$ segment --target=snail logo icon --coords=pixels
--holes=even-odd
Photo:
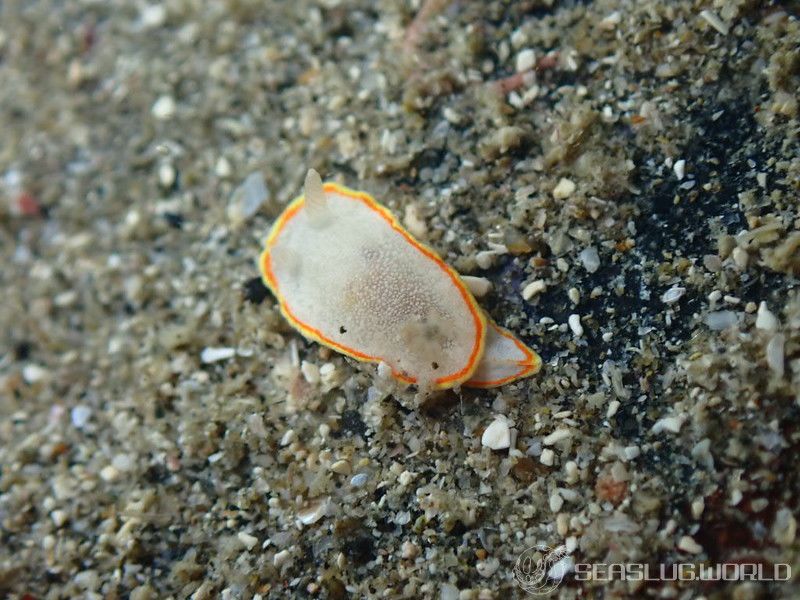
[[[541,544],[527,549],[518,557],[513,570],[514,576],[519,586],[526,592],[533,595],[543,595],[548,594],[555,590],[562,580],[564,575],[564,569],[552,568],[567,555],[566,547],[562,546],[552,549],[545,545]]]

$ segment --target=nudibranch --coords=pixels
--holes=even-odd
[[[500,386],[518,379],[533,375],[540,370],[542,362],[537,353],[528,347],[508,330],[497,325],[494,321],[489,321],[484,354],[474,373],[469,380],[463,384],[468,387],[487,388]]]
[[[305,178],[304,193],[289,204],[273,224],[259,262],[262,278],[278,300],[280,310],[289,323],[307,337],[361,361],[385,363],[397,379],[418,385],[421,390],[449,388],[460,385],[485,388],[498,386],[536,373],[542,364],[539,356],[508,331],[488,319],[459,275],[432,250],[407,232],[389,210],[367,194],[330,182],[323,184],[317,172],[311,169]]]
[[[260,258],[261,276],[278,300],[281,313],[303,335],[359,360],[386,363],[395,377],[424,389],[446,389],[465,383],[474,373],[483,355],[488,324],[483,312],[457,273],[431,249],[414,239],[388,210],[369,195],[329,182],[323,185],[317,171],[309,170],[302,195],[289,204],[273,225]]]

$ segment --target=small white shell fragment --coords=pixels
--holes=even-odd
[[[573,334],[577,337],[581,337],[584,332],[580,319],[580,315],[576,314],[571,314],[568,318],[568,324]]]
[[[779,325],[779,321],[769,309],[765,301],[762,301],[759,305],[755,325],[757,329],[768,331],[774,331],[778,329]]]
[[[492,286],[491,282],[487,279],[483,277],[466,276],[462,276],[461,279],[467,286],[470,291],[476,298],[480,298],[486,295],[491,290]]]
[[[553,190],[552,194],[555,199],[565,199],[572,195],[576,189],[576,184],[572,181],[566,178],[561,178],[558,183]]]
[[[359,360],[388,364],[396,379],[426,387],[445,389],[463,383],[473,374],[483,353],[487,324],[484,315],[460,277],[431,250],[418,242],[402,227],[391,213],[367,194],[332,183],[321,184],[318,174],[311,169],[306,179],[305,195],[294,200],[276,221],[267,239],[260,263],[263,280],[279,300],[281,312],[288,321],[304,335]]]
[[[546,282],[542,279],[538,279],[526,285],[523,289],[521,294],[524,300],[529,300],[540,293],[544,292],[546,289]]]
[[[667,304],[672,304],[678,301],[686,292],[686,288],[677,286],[673,286],[663,293],[661,297],[661,301]]]
[[[473,375],[464,385],[468,387],[488,388],[500,386],[515,380],[535,374],[540,370],[542,361],[538,354],[525,345],[508,330],[497,325],[493,321],[489,321],[484,353]]]
[[[510,423],[506,417],[499,415],[495,419],[484,431],[481,440],[482,445],[493,450],[505,449],[509,447],[511,439],[510,428]]]
[[[216,362],[234,357],[236,353],[235,348],[229,347],[207,347],[202,350],[200,357],[202,363],[211,363]]]
[[[593,245],[582,250],[579,256],[580,261],[587,272],[594,273],[600,268],[600,260],[598,252]]]
[[[298,511],[297,516],[298,521],[304,525],[310,525],[317,522],[325,515],[327,508],[327,500],[318,500],[311,503]]]

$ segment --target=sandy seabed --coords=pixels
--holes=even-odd
[[[520,555],[550,571],[538,581],[559,598],[797,598],[800,422],[800,149],[798,117],[800,38],[797,4],[750,0],[666,1],[199,1],[9,1],[0,3],[0,594],[8,598],[403,598],[480,599],[526,597],[513,571]],[[492,289],[479,300],[488,314],[542,354],[544,366],[537,376],[492,390],[456,390],[426,397],[380,376],[377,369],[305,340],[287,325],[260,279],[256,262],[267,232],[312,165],[326,178],[373,194],[461,274],[487,279]],[[676,565],[756,565],[762,574],[791,573],[788,581],[623,581],[618,568],[611,581],[586,581],[586,565]],[[492,451],[482,433],[499,419],[508,429],[508,444]],[[539,546],[561,550],[548,558]]]

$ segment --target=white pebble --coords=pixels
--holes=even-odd
[[[546,290],[546,284],[544,280],[540,279],[532,282],[528,284],[523,288],[522,292],[522,296],[525,301],[529,300],[533,297]]]
[[[481,576],[485,578],[491,577],[499,568],[500,564],[499,560],[495,557],[490,557],[486,559],[477,562],[476,569]]]
[[[23,367],[22,372],[22,376],[26,383],[31,384],[41,381],[47,377],[48,371],[40,366],[35,364],[30,364]]]
[[[763,301],[759,304],[755,326],[759,329],[767,331],[775,331],[779,326],[779,321],[767,306],[766,302]]]
[[[140,14],[141,23],[144,29],[154,29],[160,27],[165,23],[167,14],[166,7],[162,4],[147,4],[142,7]]]
[[[242,544],[250,551],[258,542],[258,538],[246,532],[238,532],[237,537]]]
[[[693,519],[698,520],[702,516],[705,506],[703,497],[699,497],[694,500],[691,504],[691,512]]]
[[[232,168],[229,161],[226,157],[222,156],[217,161],[215,165],[215,175],[220,178],[224,179],[228,177],[232,174]]]
[[[320,371],[319,367],[315,364],[304,360],[301,363],[301,372],[305,380],[309,383],[313,385],[317,384],[320,380]]]
[[[775,517],[772,528],[772,538],[780,545],[786,547],[791,545],[795,540],[797,529],[797,522],[791,511],[787,508],[783,507],[777,511]]]
[[[577,288],[573,287],[569,289],[567,294],[569,299],[573,305],[577,305],[580,300],[580,293]]]
[[[228,217],[234,224],[240,224],[255,215],[269,198],[269,192],[266,186],[263,175],[260,171],[256,171],[247,176],[243,182],[233,193],[230,200],[227,211]]]
[[[572,436],[573,432],[569,429],[561,428],[557,429],[543,439],[542,442],[544,445],[549,446],[553,445]]]
[[[177,176],[176,171],[172,164],[168,163],[162,163],[158,169],[158,176],[160,187],[167,189],[173,186]]]
[[[552,449],[547,448],[542,451],[540,457],[540,462],[547,466],[553,466],[554,462],[555,455]]]
[[[677,286],[673,286],[666,291],[664,293],[661,297],[662,302],[668,304],[672,304],[678,301],[686,292],[686,288]]]
[[[485,270],[491,268],[494,262],[495,257],[497,254],[497,252],[490,250],[485,250],[477,253],[475,257],[476,263],[478,267]]]
[[[236,353],[235,348],[227,347],[207,347],[202,350],[200,357],[202,363],[211,363],[232,358]]]
[[[509,420],[505,417],[499,414],[495,419],[484,431],[481,440],[482,445],[493,450],[507,449],[510,445],[511,438]]]
[[[688,536],[683,536],[678,543],[678,548],[683,551],[693,554],[697,554],[702,553],[703,549],[692,537]]]
[[[598,252],[596,248],[591,246],[582,250],[579,255],[579,258],[586,271],[590,273],[595,273],[598,269],[600,265],[600,260]]]
[[[609,404],[606,415],[606,418],[612,418],[617,413],[619,408],[621,404],[619,400],[612,400]]]
[[[555,513],[559,512],[562,507],[564,503],[564,500],[557,491],[550,496],[549,501],[549,507],[551,512]]]
[[[516,71],[519,73],[530,71],[535,66],[536,60],[536,56],[534,50],[527,48],[518,53],[516,60]]]
[[[673,166],[673,170],[678,180],[682,180],[685,175],[685,171],[686,161],[682,159],[675,162]]]
[[[296,438],[296,432],[292,429],[288,429],[281,438],[280,443],[281,446],[284,447],[292,443]]]
[[[273,561],[273,565],[276,567],[280,567],[288,561],[290,557],[290,552],[287,550],[281,550],[275,554]]]
[[[135,462],[130,455],[124,453],[115,455],[112,460],[112,466],[122,472],[131,471],[135,467]]]
[[[555,199],[565,199],[572,195],[576,189],[576,184],[570,180],[566,178],[561,178],[560,180],[553,190],[552,194]]]
[[[705,9],[700,12],[700,16],[720,34],[727,36],[729,32],[729,26],[717,16],[717,14],[709,10]]]
[[[50,516],[52,520],[56,527],[61,527],[68,521],[68,516],[66,512],[62,510],[55,510],[51,512]]]
[[[102,479],[107,482],[112,482],[118,479],[120,474],[118,469],[111,465],[108,465],[102,469],[99,474]]]
[[[732,257],[735,264],[741,269],[746,269],[749,259],[748,252],[738,246],[732,250]]]
[[[678,416],[667,416],[669,417],[664,417],[657,421],[652,427],[651,431],[656,434],[666,431],[673,433],[678,433],[683,425],[684,419]]]
[[[84,427],[88,422],[92,414],[92,410],[88,407],[84,405],[78,405],[71,410],[71,419],[73,426],[80,429]]]
[[[350,481],[350,485],[354,487],[361,487],[367,482],[368,478],[367,474],[363,473],[358,473],[352,477]]]
[[[577,314],[571,314],[568,319],[568,324],[573,333],[576,337],[580,337],[584,334],[584,330],[580,321],[580,316]]]
[[[554,564],[547,573],[549,579],[561,581],[566,574],[574,570],[575,566],[574,560],[572,556],[566,556]]]
[[[439,589],[439,600],[459,600],[460,596],[460,593],[457,587],[449,583],[443,583]]]
[[[174,99],[171,96],[165,95],[158,98],[152,107],[151,112],[154,117],[159,120],[167,120],[173,117],[176,111],[176,104]]]
[[[706,324],[712,331],[721,331],[729,328],[737,324],[738,320],[737,312],[724,310],[708,313],[705,319]]]
[[[466,284],[470,291],[476,298],[480,298],[486,295],[491,289],[492,285],[490,281],[484,277],[462,276],[461,279]]]

